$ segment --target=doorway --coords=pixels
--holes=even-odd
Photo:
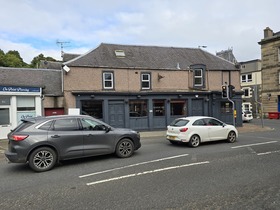
[[[109,101],[109,124],[114,127],[122,128],[125,127],[124,112],[124,102],[122,101]]]
[[[5,139],[7,138],[7,134],[10,132],[11,128],[11,116],[10,107],[8,106],[0,106],[0,139]]]

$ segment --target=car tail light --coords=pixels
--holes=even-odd
[[[189,129],[187,128],[182,128],[181,127],[180,132],[185,132]]]
[[[12,140],[17,141],[21,141],[27,138],[29,135],[12,135],[11,138]]]

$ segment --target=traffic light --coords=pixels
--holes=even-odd
[[[227,98],[228,96],[227,92],[228,93],[227,87],[228,89],[227,85],[223,85],[222,88],[222,98]]]
[[[235,86],[231,85],[229,85],[228,89],[229,87],[229,98],[233,98],[235,95]]]

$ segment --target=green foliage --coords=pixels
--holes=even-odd
[[[33,68],[38,68],[39,65],[41,60],[48,61],[57,61],[51,57],[46,57],[42,54],[37,55],[39,56],[34,57],[32,61],[31,62],[30,67]]]
[[[30,64],[25,63],[21,57],[19,52],[14,50],[11,50],[6,53],[2,50],[0,48],[0,66],[5,67],[14,67],[19,68],[23,67],[24,68],[36,68],[38,67],[41,60],[52,61],[56,61],[54,58],[50,57],[46,57],[42,54],[37,55],[39,56],[34,57]]]
[[[4,66],[4,62],[5,58],[4,59],[5,55],[4,51],[0,49],[0,66]]]
[[[25,63],[21,57],[18,51],[11,50],[9,51],[5,54],[3,50],[0,49],[0,66],[7,67],[28,67],[28,64]]]

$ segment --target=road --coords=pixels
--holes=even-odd
[[[27,165],[17,164],[8,164],[4,159],[0,159],[0,209],[111,209],[239,209],[279,209],[280,203],[280,169],[279,165],[280,157],[280,120],[266,120],[265,125],[275,129],[271,131],[243,133],[239,136],[238,142],[232,144],[224,142],[218,142],[203,144],[197,148],[192,148],[182,145],[173,146],[162,137],[151,137],[142,139],[142,148],[130,158],[120,159],[112,155],[69,161],[65,161],[49,172],[41,173],[34,173]],[[261,125],[259,119],[252,122]]]

